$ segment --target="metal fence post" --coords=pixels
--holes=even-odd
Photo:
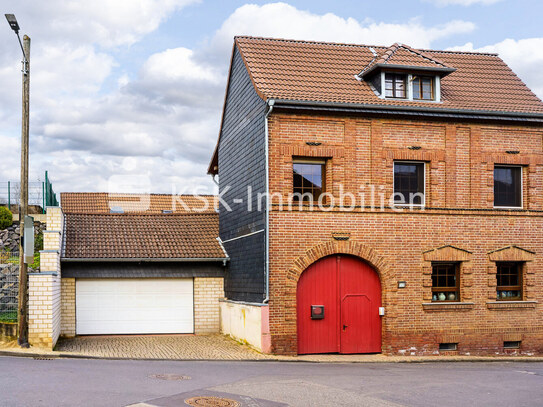
[[[11,207],[10,192],[10,181],[8,181],[8,208],[11,212]]]

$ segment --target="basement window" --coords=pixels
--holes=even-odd
[[[439,351],[456,351],[457,349],[457,343],[440,343],[439,346]]]
[[[504,341],[503,348],[506,349],[519,349],[521,344],[521,341]]]

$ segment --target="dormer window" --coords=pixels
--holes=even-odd
[[[413,99],[416,100],[435,100],[435,78],[430,76],[414,76],[412,81]]]
[[[425,51],[417,50],[403,44],[395,44],[379,53],[370,46],[369,50],[374,57],[369,63],[355,78],[360,81],[366,81],[375,94],[382,99],[392,99],[402,103],[411,101],[437,103],[441,103],[441,87],[442,79],[456,70]]]
[[[385,73],[385,97],[390,98],[396,98],[403,99],[407,98],[407,92],[406,79],[407,79],[406,75],[399,74]]]

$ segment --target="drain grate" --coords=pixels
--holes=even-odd
[[[191,380],[191,376],[172,374],[155,374],[148,377],[157,379],[173,381],[178,380],[178,381],[183,380]]]
[[[225,398],[215,397],[206,397],[200,396],[202,397],[196,397],[190,398],[185,400],[185,404],[192,406],[199,407],[240,407],[241,405],[240,403],[234,400]]]
[[[53,360],[57,358],[52,357],[38,356],[33,357],[34,360]]]

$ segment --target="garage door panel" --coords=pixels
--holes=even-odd
[[[76,281],[76,332],[81,335],[90,334],[135,334],[158,333],[193,333],[193,279],[112,279],[92,280],[82,279]]]

